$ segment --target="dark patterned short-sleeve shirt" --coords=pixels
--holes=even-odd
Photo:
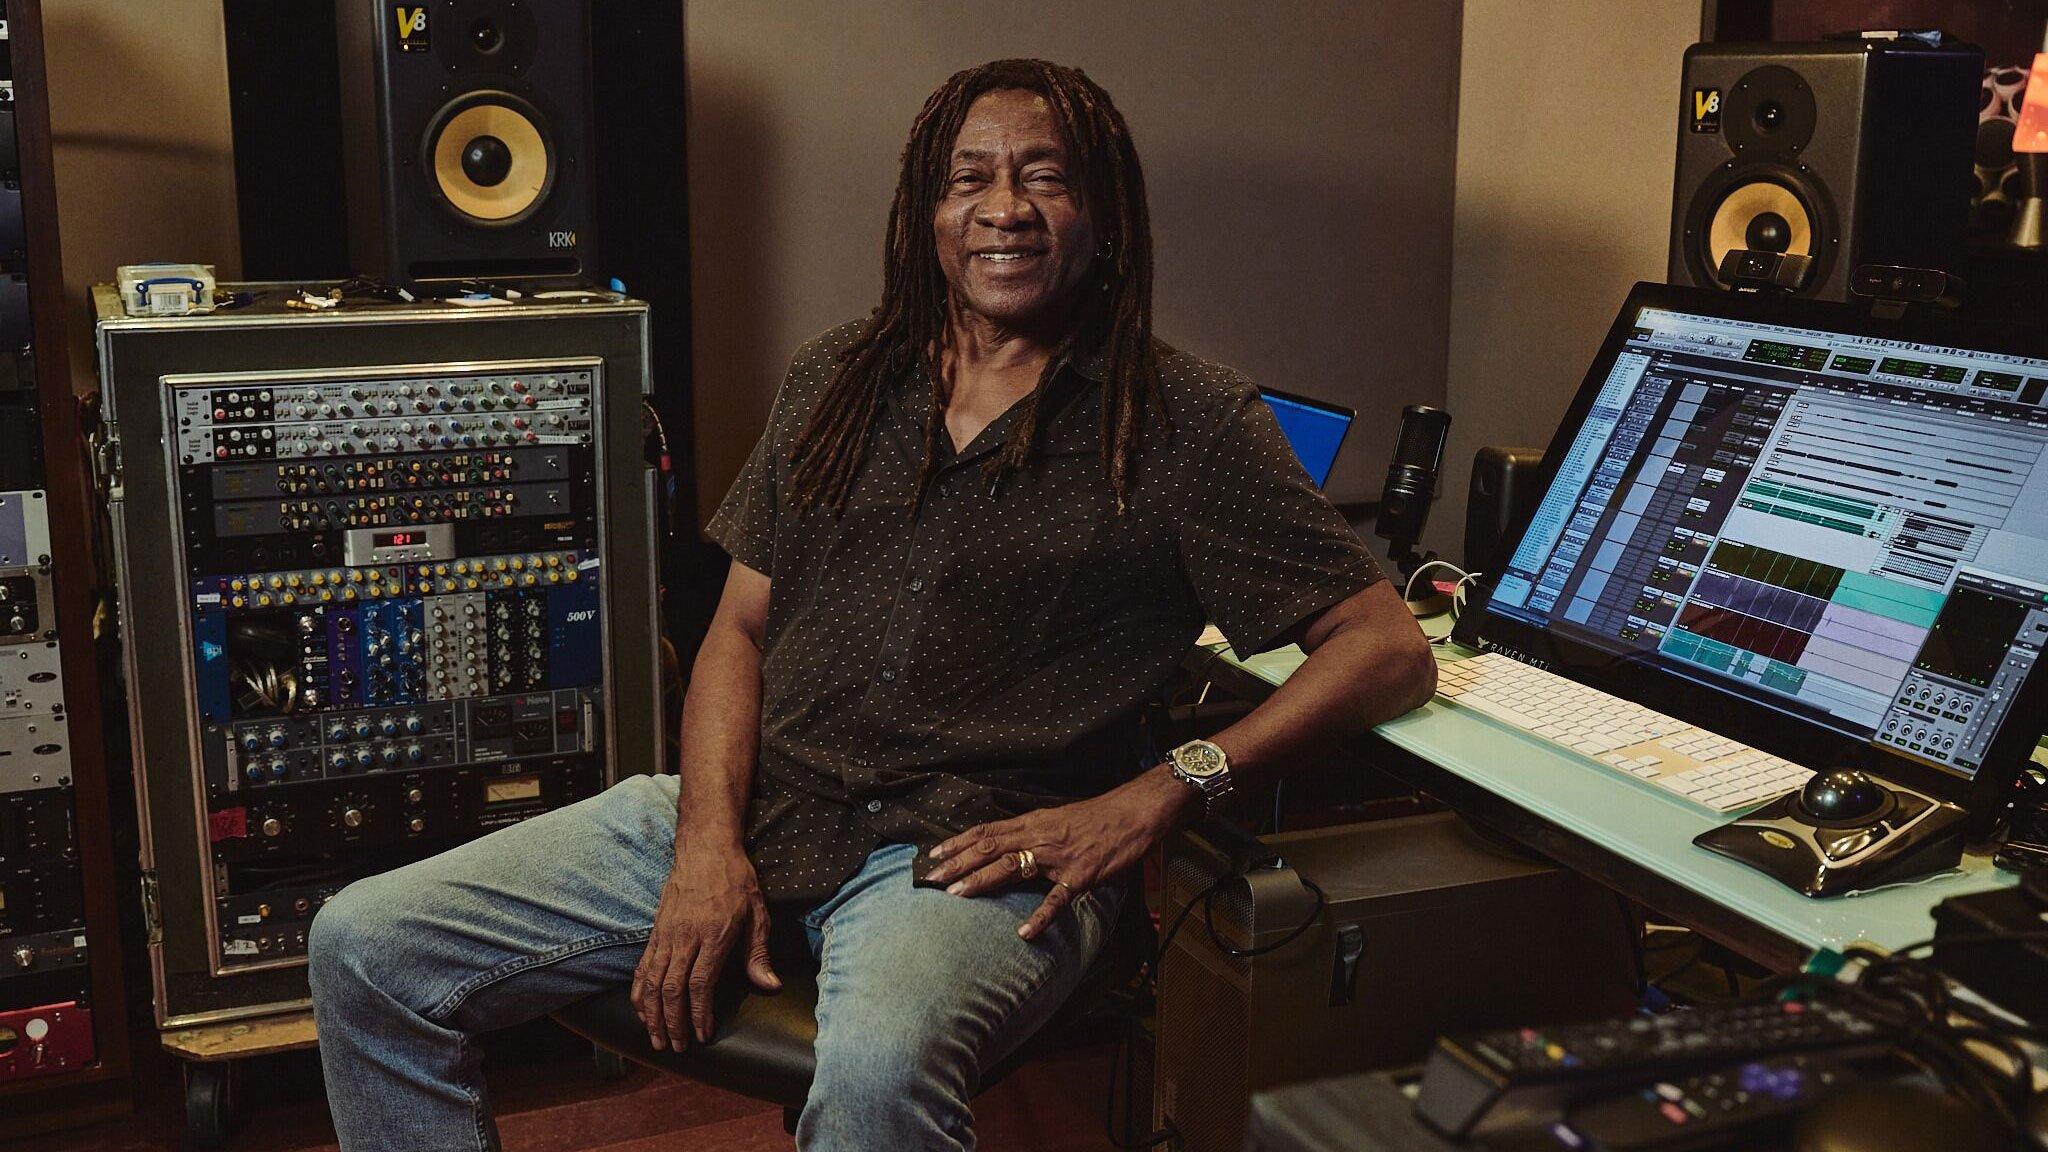
[[[922,501],[915,500],[933,383],[919,372],[889,388],[864,463],[843,512],[795,512],[787,503],[792,451],[844,348],[860,333],[858,322],[836,328],[801,348],[775,401],[769,424],[709,527],[735,560],[772,579],[763,657],[760,758],[747,819],[748,849],[770,900],[816,903],[828,897],[884,842],[930,844],[978,823],[1101,793],[1142,769],[1136,717],[1165,684],[1206,620],[1217,624],[1239,653],[1257,653],[1285,640],[1297,624],[1381,578],[1375,560],[1302,469],[1256,388],[1234,370],[1161,346],[1160,381],[1167,421],[1146,424],[1129,507],[1118,516],[1101,451],[1100,358],[1064,364],[1041,401],[1041,436],[1029,464],[992,480],[985,467],[1019,415],[1014,407],[956,452],[946,436]]]

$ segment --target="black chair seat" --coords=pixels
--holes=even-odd
[[[756,991],[740,977],[722,982],[714,1000],[715,1024],[712,1040],[677,1052],[652,1050],[625,986],[584,999],[553,1013],[556,1021],[594,1044],[634,1062],[791,1109],[802,1108],[815,1071],[814,1044],[817,1035],[815,970],[778,964],[784,987],[773,995]],[[1132,892],[1109,941],[1073,993],[1038,1035],[983,1072],[976,1091],[992,1087],[1048,1044],[1097,1013],[1113,995],[1129,985],[1151,956],[1156,939],[1141,899]]]
[[[651,1049],[645,1028],[633,1010],[629,986],[592,996],[555,1013],[555,1020],[592,1043],[635,1062],[664,1071],[684,1074],[710,1085],[791,1108],[803,1106],[815,1069],[813,1047],[817,1032],[815,971],[782,969],[783,989],[771,995],[726,984],[714,999],[714,1035],[708,1044],[693,1044],[682,1052]]]

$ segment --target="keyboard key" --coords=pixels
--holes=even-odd
[[[1798,788],[1811,775],[1805,768],[1719,735],[1494,653],[1442,665],[1438,693],[1447,700],[1520,729],[1561,748],[1598,761],[1603,770],[1625,772],[1714,811],[1732,811]],[[1697,761],[1689,766],[1666,758],[1674,754]],[[1645,743],[1663,751],[1664,756],[1641,751]]]
[[[1541,722],[1524,712],[1494,700],[1482,699],[1474,699],[1468,702],[1474,710],[1521,728],[1532,729]]]

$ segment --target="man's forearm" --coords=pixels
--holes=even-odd
[[[1436,679],[1433,653],[1397,594],[1383,580],[1309,620],[1297,635],[1309,658],[1283,686],[1243,720],[1213,737],[1231,761],[1231,778],[1254,783],[1284,775],[1311,759],[1308,753],[1420,705],[1428,699]],[[932,855],[944,862],[931,874],[956,894],[969,896],[1000,889],[1026,873],[1023,849],[1032,849],[1028,859],[1056,884],[1019,933],[1030,939],[1079,892],[1127,870],[1147,851],[1202,810],[1200,795],[1162,763],[1100,796],[974,827],[934,847]]]
[[[1434,685],[1434,660],[1419,634],[1411,641],[1360,628],[1347,628],[1328,638],[1270,697],[1236,723],[1212,738],[1228,755],[1233,777],[1255,783],[1282,775],[1330,745],[1358,735],[1427,701]]]
[[[746,809],[758,753],[761,706],[761,652],[758,642],[730,620],[716,619],[699,650],[683,707],[681,742],[681,800],[678,806],[677,850],[688,844],[743,850]]]
[[[1229,758],[1232,778],[1240,785],[1272,780],[1316,759],[1314,754],[1428,701],[1435,682],[1435,659],[1425,638],[1390,585],[1384,580],[1342,604],[1307,629],[1301,641],[1309,657],[1273,694],[1247,715],[1212,738]]]

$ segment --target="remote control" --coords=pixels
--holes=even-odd
[[[1443,1134],[1462,1138],[1502,1097],[1526,1091],[1569,1093],[1642,1082],[1772,1054],[1827,1049],[1883,1050],[1889,1036],[1881,1026],[1841,1007],[1793,1000],[1708,1007],[1656,1016],[1637,1016],[1541,1029],[1506,1030],[1461,1038],[1440,1038],[1426,1063],[1416,1106],[1419,1117]]]
[[[1735,1139],[1755,1139],[1789,1123],[1817,1099],[1857,1079],[1847,1067],[1826,1055],[1786,1055],[1748,1062],[1735,1067],[1658,1082],[1636,1090],[1572,1106],[1565,1114],[1565,1127],[1598,1152],[1672,1152],[1718,1146]]]

